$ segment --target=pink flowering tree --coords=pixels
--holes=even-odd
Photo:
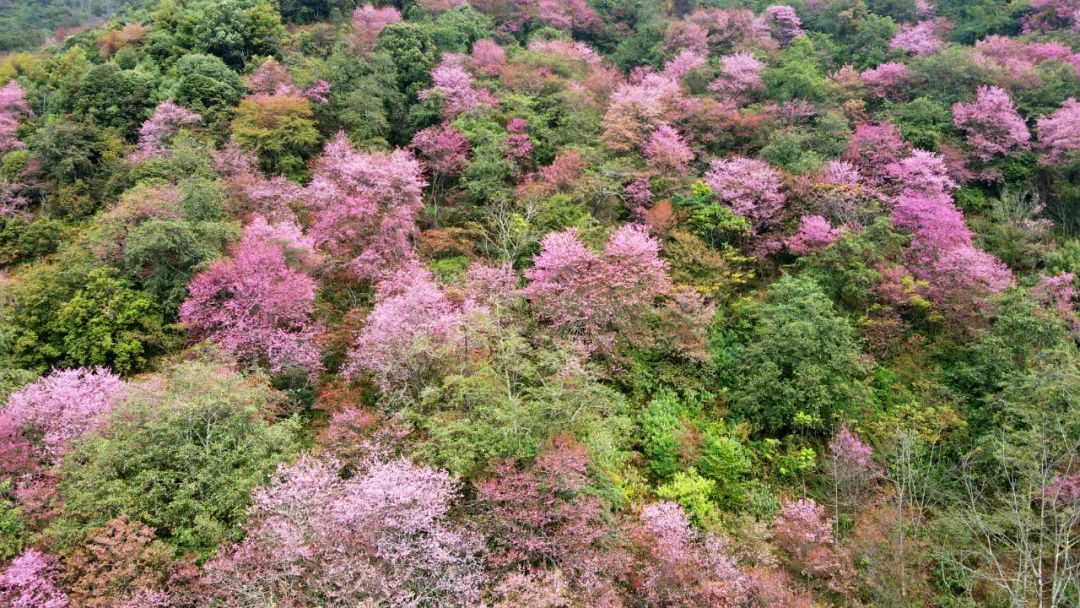
[[[709,90],[733,96],[743,96],[764,89],[764,83],[762,76],[765,66],[764,62],[760,61],[751,53],[744,51],[721,57],[721,76],[708,85]]]
[[[954,125],[966,132],[968,143],[977,158],[985,162],[997,156],[1003,156],[1028,148],[1031,136],[1026,123],[1016,110],[1009,95],[1004,89],[994,86],[979,87],[976,99],[970,103],[956,103],[953,107]]]
[[[931,194],[952,192],[958,185],[952,178],[944,157],[930,152],[916,149],[908,157],[895,162],[884,168],[886,173],[896,189],[906,189]]]
[[[472,77],[461,64],[460,58],[447,56],[440,64],[433,69],[431,74],[433,86],[420,92],[420,99],[429,99],[437,95],[442,101],[442,113],[447,120],[451,120],[460,114],[478,107],[489,107],[498,105],[498,101],[489,90],[474,88]]]
[[[742,606],[749,599],[750,581],[727,552],[727,542],[712,533],[697,533],[690,527],[690,519],[678,504],[671,502],[661,502],[646,506],[642,512],[643,542],[646,548],[647,556],[641,572],[641,592],[648,605],[681,608],[708,606],[721,608]]]
[[[388,25],[400,22],[402,18],[400,12],[394,7],[375,7],[370,4],[366,4],[357,7],[353,13],[352,22],[355,38],[355,44],[363,53],[368,53],[374,49],[379,33]]]
[[[60,571],[57,559],[31,547],[25,551],[11,562],[0,574],[0,604],[6,608],[67,608],[69,601],[60,584]]]
[[[424,166],[429,179],[432,201],[438,201],[441,195],[443,186],[460,175],[468,165],[470,145],[463,135],[445,121],[440,125],[429,127],[418,132],[414,135],[410,146]]]
[[[1080,152],[1080,102],[1073,98],[1069,98],[1063,102],[1062,106],[1052,114],[1040,117],[1037,121],[1037,131],[1039,146],[1047,152],[1043,162],[1050,164],[1063,164],[1072,158],[1076,152]]]
[[[274,373],[297,368],[313,373],[322,367],[316,342],[323,329],[314,318],[315,282],[304,269],[304,262],[312,260],[311,241],[293,224],[270,224],[258,217],[246,229],[242,240],[231,248],[228,255],[218,260],[191,281],[188,298],[180,307],[180,321],[187,326],[193,340],[211,339],[247,365],[264,365]]]
[[[851,509],[857,506],[859,500],[878,473],[876,465],[873,460],[873,449],[858,436],[843,426],[828,444],[828,471],[833,485],[834,519],[839,520],[841,507]]]
[[[706,64],[706,58],[701,54],[691,50],[684,50],[672,58],[664,63],[663,73],[667,76],[677,81],[681,80],[692,71]]]
[[[578,32],[589,32],[599,27],[602,23],[598,15],[588,4],[585,0],[535,0],[536,16],[540,21],[556,29]]]
[[[910,154],[911,148],[902,138],[898,129],[890,123],[863,123],[856,126],[842,159],[858,169],[864,181],[873,186],[881,185],[891,176],[890,168]]]
[[[860,81],[874,97],[883,98],[893,98],[901,92],[909,75],[909,70],[905,64],[897,62],[888,62],[871,69],[866,70],[860,74]]]
[[[650,169],[663,174],[679,175],[686,172],[695,155],[676,129],[668,125],[662,125],[651,134],[643,146],[643,150]]]
[[[773,520],[772,530],[774,543],[783,553],[789,568],[814,582],[824,582],[833,589],[843,588],[850,573],[849,557],[835,542],[832,531],[833,523],[828,518],[824,508],[811,499],[800,499],[784,504]]]
[[[547,235],[541,242],[541,250],[526,273],[529,283],[524,292],[541,316],[563,331],[581,336],[594,348],[611,343],[612,333],[650,309],[655,299],[667,293],[670,287],[666,264],[659,256],[659,241],[649,235],[640,226],[629,224],[616,230],[601,253],[594,252],[585,246],[574,229]]]
[[[0,88],[0,156],[10,151],[24,148],[25,144],[18,139],[17,132],[21,119],[32,114],[23,89],[16,80],[11,80],[4,87]]]
[[[312,180],[304,192],[311,219],[309,230],[316,246],[344,265],[359,280],[375,280],[415,259],[410,237],[416,232],[416,216],[423,207],[422,196],[425,184],[421,164],[410,154],[401,150],[388,154],[366,154],[357,152],[342,134],[326,145],[323,154],[313,163]]]
[[[518,164],[526,164],[531,160],[534,147],[528,133],[528,123],[525,119],[518,117],[514,117],[507,121],[506,128],[508,132],[508,136],[504,141],[502,146],[504,154],[512,161]]]
[[[482,74],[489,75],[497,75],[502,68],[506,65],[506,53],[502,46],[490,39],[481,39],[473,43],[470,56],[470,65],[473,70]]]
[[[302,89],[296,86],[292,78],[281,64],[271,57],[267,60],[248,77],[247,82],[249,91],[253,94],[305,97],[316,103],[325,104],[329,102],[326,96],[330,91],[330,84],[323,80],[319,80],[307,89]]]
[[[483,547],[480,537],[449,520],[449,511],[458,489],[447,473],[401,460],[367,462],[361,471],[344,481],[335,462],[316,461],[305,457],[295,464],[281,467],[268,487],[256,490],[249,513],[246,538],[238,545],[225,549],[206,566],[206,581],[224,608],[271,605],[346,608],[358,606],[422,606],[434,608],[465,608],[480,605],[481,588],[484,580],[479,561]]]
[[[797,255],[804,255],[823,248],[836,241],[840,233],[838,229],[833,228],[827,219],[819,215],[806,215],[801,218],[799,227],[796,233],[784,241],[788,250]]]
[[[783,46],[789,45],[795,38],[803,35],[802,22],[793,7],[786,5],[772,5],[767,7],[762,16],[764,25],[773,37]]]
[[[725,160],[716,159],[711,162],[709,171],[704,175],[704,180],[719,200],[729,207],[737,214],[749,220],[755,233],[759,233],[777,224],[786,198],[781,190],[782,183],[780,174],[763,161],[741,157]]]
[[[168,100],[157,106],[151,118],[145,121],[140,128],[139,142],[136,150],[130,157],[131,162],[136,163],[163,156],[169,140],[177,134],[181,128],[198,124],[203,119],[200,115],[176,104],[172,100]]]
[[[677,81],[664,74],[656,73],[647,73],[639,81],[621,85],[612,94],[603,121],[605,143],[614,150],[619,151],[631,150],[640,145],[647,135],[673,118],[676,108],[685,97]]]
[[[436,372],[435,364],[458,345],[461,310],[451,303],[426,269],[416,266],[399,271],[379,283],[376,295],[376,303],[357,338],[345,369],[346,376],[355,377],[363,373],[368,374],[384,394],[415,393],[422,387],[423,381]]]
[[[900,30],[892,39],[889,44],[890,48],[904,51],[916,55],[928,55],[940,50],[944,43],[937,34],[935,23],[931,21],[923,21],[917,24],[902,26]]]
[[[45,456],[51,462],[56,462],[66,451],[71,441],[99,427],[106,422],[108,416],[122,401],[126,393],[126,383],[107,369],[79,369],[58,370],[11,394],[1,412],[13,427],[34,437],[40,437]]]

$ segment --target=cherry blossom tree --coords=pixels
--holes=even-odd
[[[211,339],[246,364],[266,365],[273,373],[295,368],[313,371],[322,368],[316,341],[323,328],[314,319],[315,283],[298,261],[311,259],[311,243],[294,224],[270,224],[258,217],[246,230],[242,240],[231,248],[228,256],[220,259],[194,278],[189,286],[189,297],[180,307],[180,320],[188,327],[193,339]]]
[[[614,150],[629,150],[639,145],[648,133],[667,123],[677,105],[684,96],[678,83],[667,75],[653,72],[644,75],[639,82],[625,84],[618,87],[612,95],[603,120],[605,143]]]
[[[474,87],[472,77],[461,64],[461,59],[453,56],[447,56],[440,64],[433,69],[431,74],[433,86],[420,92],[420,99],[428,99],[437,94],[443,101],[442,114],[448,120],[452,119],[462,113],[481,106],[498,106],[498,101],[488,89],[478,89]]]
[[[895,62],[888,62],[871,69],[866,70],[860,74],[860,80],[873,96],[881,98],[889,98],[898,94],[910,74],[906,64]]]
[[[880,185],[890,177],[892,167],[910,154],[910,147],[901,137],[899,130],[890,123],[862,123],[856,126],[842,159],[857,167],[865,181],[871,185]]]
[[[557,29],[580,32],[587,32],[595,29],[601,25],[601,19],[585,0],[536,0],[536,15],[540,21]]]
[[[712,82],[708,88],[712,91],[733,95],[742,95],[763,89],[765,84],[761,76],[766,65],[754,57],[752,53],[744,51],[721,57],[721,76]]]
[[[25,551],[11,562],[0,574],[0,604],[8,608],[67,608],[69,600],[60,588],[58,563],[56,558],[45,554],[36,549],[32,548]]]
[[[836,241],[841,231],[833,228],[827,219],[819,215],[806,215],[801,218],[798,230],[795,234],[785,240],[786,247],[793,253],[797,255],[805,255],[819,249],[823,248]]]
[[[691,50],[684,50],[672,58],[664,63],[663,73],[667,76],[677,81],[681,80],[692,71],[700,67],[706,63],[706,59],[703,55]]]
[[[506,65],[506,53],[502,46],[490,39],[481,39],[473,43],[470,56],[470,65],[472,69],[483,74],[490,75],[497,75],[502,68]]]
[[[793,7],[786,5],[772,5],[767,7],[762,16],[764,25],[775,39],[783,46],[789,45],[796,37],[804,35],[802,28],[802,22]]]
[[[366,4],[357,7],[353,14],[352,21],[357,48],[366,53],[373,50],[377,41],[379,33],[388,25],[401,21],[401,14],[395,7],[381,7],[377,8],[370,4]]]
[[[528,135],[528,124],[525,119],[518,117],[514,117],[507,121],[506,127],[509,134],[503,144],[503,150],[507,157],[516,163],[526,163],[531,160],[534,147]]]
[[[781,190],[782,184],[780,174],[763,161],[741,157],[737,157],[727,160],[716,159],[711,162],[709,171],[704,175],[704,180],[719,200],[728,206],[737,214],[749,220],[754,230],[760,232],[775,224],[778,219],[786,198]]]
[[[572,333],[582,334],[595,347],[609,341],[611,331],[647,310],[655,299],[668,291],[671,285],[666,272],[667,265],[659,256],[659,242],[638,225],[628,224],[616,230],[601,253],[594,252],[585,246],[574,229],[547,235],[541,242],[541,250],[526,273],[529,283],[524,292],[542,316],[559,328]]]
[[[663,125],[651,134],[643,146],[644,154],[651,168],[656,171],[676,175],[683,174],[694,159],[694,153],[675,129],[668,125]]]
[[[349,143],[343,133],[326,145],[323,154],[313,163],[312,180],[303,193],[312,218],[309,232],[317,247],[339,260],[360,280],[374,280],[416,258],[410,240],[416,229],[416,216],[423,207],[422,194],[425,185],[420,164],[409,153],[399,150],[387,155],[358,153]]]
[[[915,55],[924,55],[931,54],[937,51],[943,46],[943,42],[937,35],[935,23],[931,21],[923,21],[912,26],[902,26],[900,30],[892,39],[889,44],[889,48],[902,50]]]
[[[450,179],[458,176],[468,164],[469,143],[462,134],[454,129],[449,123],[445,122],[440,125],[429,127],[418,132],[414,135],[410,146],[417,154],[434,181],[438,179]]]
[[[976,100],[970,103],[957,103],[953,105],[954,125],[966,132],[968,142],[977,158],[987,162],[996,156],[1003,156],[1029,147],[1030,133],[1024,120],[1017,112],[1009,95],[1004,89],[994,86],[979,87]]]
[[[372,461],[348,480],[342,480],[337,463],[303,458],[295,464],[281,467],[270,486],[256,491],[250,511],[246,537],[240,544],[226,549],[206,566],[207,582],[226,608],[274,605],[290,606],[317,605],[338,608],[358,606],[384,606],[447,608],[479,606],[483,576],[479,561],[483,547],[479,536],[449,521],[448,513],[458,489],[447,473],[402,460]]]
[[[0,154],[25,147],[25,144],[18,139],[17,134],[21,119],[32,114],[26,100],[24,91],[17,81],[12,80],[0,89]]]
[[[1040,147],[1048,152],[1043,162],[1051,164],[1062,164],[1068,160],[1072,154],[1080,150],[1080,103],[1074,98],[1069,98],[1063,102],[1060,108],[1050,115],[1038,117],[1037,128],[1038,140]]]
[[[146,120],[141,126],[137,150],[130,157],[131,162],[136,163],[163,156],[168,142],[183,127],[198,124],[203,119],[200,115],[176,104],[170,99],[157,106],[150,119]]]
[[[811,499],[801,499],[785,503],[774,518],[772,530],[774,544],[785,554],[790,568],[811,580],[825,580],[832,588],[841,588],[846,582],[850,567],[849,558],[843,550],[836,545],[832,531],[833,523],[827,517],[824,508]]]
[[[45,454],[54,463],[65,453],[69,442],[105,424],[109,414],[121,403],[126,392],[126,383],[109,370],[77,368],[55,371],[10,395],[3,409],[3,414],[14,427],[24,431],[30,428],[34,435],[40,435]]]

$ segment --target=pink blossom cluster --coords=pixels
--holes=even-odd
[[[709,171],[704,175],[704,181],[718,198],[737,214],[749,220],[754,230],[758,233],[772,226],[778,221],[786,198],[782,191],[782,182],[780,174],[766,163],[760,160],[741,157],[725,160],[716,159],[711,162]]]
[[[602,23],[600,17],[589,5],[585,0],[535,0],[536,16],[541,22],[557,29],[580,32],[587,32],[598,28]]]
[[[12,80],[0,88],[0,156],[10,151],[24,148],[25,144],[18,139],[17,132],[21,119],[32,114],[23,89],[17,81]]]
[[[352,23],[355,35],[356,46],[363,52],[369,52],[373,50],[377,41],[379,33],[388,25],[399,22],[402,18],[400,12],[395,8],[390,6],[377,8],[369,3],[356,7],[352,17]]]
[[[764,28],[783,46],[787,46],[797,37],[804,35],[801,21],[794,8],[788,5],[772,5],[767,8],[760,18]]]
[[[900,93],[903,86],[910,72],[905,64],[897,62],[886,62],[875,68],[869,69],[861,73],[860,78],[861,82],[873,96],[881,98],[890,98]]]
[[[957,103],[952,107],[955,126],[966,132],[967,141],[977,158],[987,162],[996,156],[1005,155],[1028,148],[1031,136],[1026,123],[1016,110],[1010,96],[1004,89],[994,86],[979,87],[976,99],[970,103]]]
[[[686,171],[689,165],[695,159],[695,154],[677,131],[669,125],[662,125],[652,133],[643,145],[643,151],[649,165],[655,171],[677,175]]]
[[[889,44],[890,48],[904,51],[916,55],[925,55],[934,53],[941,49],[944,44],[937,32],[937,24],[932,21],[923,21],[911,26],[902,26],[900,30],[891,40]]]
[[[295,464],[281,467],[268,487],[255,491],[245,540],[226,550],[206,566],[207,581],[225,608],[258,605],[318,605],[336,608],[373,605],[444,608],[479,606],[484,577],[479,561],[483,548],[479,536],[449,520],[450,505],[458,489],[447,473],[404,460],[365,462],[362,471],[345,480],[340,476],[338,463],[304,458]]]
[[[518,117],[514,117],[507,121],[506,128],[509,133],[503,143],[503,151],[507,158],[516,163],[526,163],[531,160],[534,148],[528,134],[528,123],[525,119]]]
[[[469,143],[461,133],[455,129],[448,122],[444,122],[439,125],[426,128],[416,133],[413,138],[410,146],[416,153],[430,175],[438,177],[449,178],[457,177],[465,168],[469,161]]]
[[[283,66],[273,58],[269,58],[248,77],[247,85],[252,94],[291,96],[305,97],[314,102],[323,104],[330,103],[326,95],[330,92],[330,84],[323,80],[319,80],[309,88],[303,89],[298,88]]]
[[[766,65],[754,57],[753,53],[745,52],[739,52],[721,57],[721,76],[709,84],[709,90],[732,95],[741,95],[764,89],[762,74]]]
[[[498,99],[487,89],[474,88],[472,76],[465,70],[459,57],[453,56],[447,56],[438,66],[433,69],[431,75],[434,86],[420,92],[420,99],[428,99],[435,95],[439,96],[443,103],[442,111],[445,118],[449,120],[464,112],[483,106],[499,106]]]
[[[1043,161],[1050,164],[1065,164],[1075,153],[1080,152],[1080,102],[1073,98],[1069,98],[1063,102],[1060,108],[1051,114],[1039,117],[1037,121],[1037,132],[1039,146],[1048,153]]]
[[[56,371],[11,394],[1,412],[14,427],[24,431],[32,430],[34,435],[40,435],[46,456],[55,463],[65,452],[71,441],[105,424],[110,413],[119,406],[126,394],[126,383],[116,375],[105,369],[76,368]]]
[[[502,46],[490,39],[481,39],[473,43],[470,56],[470,67],[477,72],[487,75],[497,75],[502,68],[506,65],[507,58],[506,53]]]
[[[323,329],[314,318],[315,282],[298,261],[310,259],[312,241],[303,234],[299,227],[288,223],[270,224],[258,217],[246,230],[240,242],[230,248],[229,255],[218,260],[194,278],[189,286],[189,297],[180,307],[180,319],[188,328],[193,339],[211,339],[247,365],[266,365],[273,373],[289,369],[302,369],[313,373],[322,367],[316,342]]]
[[[823,248],[836,241],[841,231],[833,227],[826,218],[819,215],[806,215],[801,218],[799,228],[795,234],[787,238],[784,242],[789,251],[797,255],[805,255],[819,249]]]
[[[202,117],[198,114],[176,104],[170,99],[158,105],[150,119],[146,120],[141,126],[137,150],[130,157],[131,162],[136,163],[164,156],[167,142],[183,127],[197,124],[202,121]]]
[[[416,259],[410,240],[416,229],[416,216],[423,207],[422,194],[425,184],[421,164],[407,152],[399,150],[387,155],[358,153],[343,134],[339,134],[313,163],[312,180],[304,191],[311,220],[309,232],[318,247],[346,265],[359,280],[373,280]]]
[[[60,583],[60,569],[57,559],[31,547],[14,559],[0,574],[0,604],[6,608],[67,608],[69,600],[66,594],[62,591]]]

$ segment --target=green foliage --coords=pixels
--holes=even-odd
[[[148,356],[161,350],[167,340],[160,311],[154,302],[145,294],[132,289],[126,280],[117,276],[117,272],[110,268],[98,268],[87,274],[85,287],[77,291],[57,312],[56,329],[62,334],[65,360],[80,366],[109,366],[122,373],[138,371],[146,365]]]
[[[215,55],[234,68],[244,67],[253,57],[275,55],[286,33],[275,5],[267,0],[196,0],[185,5],[180,13],[175,32],[176,43],[182,48],[190,51]]]
[[[127,139],[134,139],[143,121],[148,117],[153,101],[150,95],[153,83],[149,75],[135,70],[125,70],[113,63],[105,63],[94,67],[85,74],[70,100],[73,110],[79,115],[101,126],[115,129]]]
[[[14,501],[9,498],[13,483],[11,479],[0,480],[0,560],[6,561],[18,555],[24,546],[29,535],[25,519]]]
[[[904,139],[916,147],[928,150],[934,150],[953,132],[951,111],[948,107],[941,103],[925,97],[920,97],[909,102],[898,105],[890,111],[891,122],[899,129]]]
[[[303,158],[315,151],[320,138],[315,126],[313,113],[308,99],[295,96],[258,96],[243,100],[237,109],[232,124],[233,136],[240,145],[258,154],[264,170],[271,174],[283,173],[294,178],[300,178],[307,174]]]
[[[681,418],[682,408],[675,393],[669,390],[663,390],[655,394],[642,414],[641,421],[642,450],[646,459],[646,467],[652,477],[658,480],[668,479],[679,470],[681,457],[679,441],[683,423]]]
[[[708,527],[716,523],[719,519],[719,512],[716,506],[710,499],[716,488],[716,484],[713,480],[702,477],[695,469],[691,468],[684,472],[678,472],[673,475],[671,481],[657,488],[656,493],[659,498],[675,502],[683,507],[693,523],[701,527]]]
[[[169,74],[165,85],[169,95],[178,104],[184,106],[201,115],[208,124],[220,123],[226,116],[229,110],[238,103],[246,90],[239,76],[220,58],[212,55],[198,54],[187,54],[179,59]]]
[[[827,433],[840,413],[851,413],[864,406],[869,396],[863,384],[866,372],[855,330],[845,318],[838,314],[820,287],[812,279],[785,275],[769,288],[769,301],[759,304],[750,342],[734,365],[738,384],[732,394],[731,410],[766,432],[777,433],[802,429],[817,433]]]
[[[739,506],[743,498],[743,486],[751,471],[752,464],[749,451],[738,439],[725,433],[723,428],[713,428],[705,432],[702,438],[701,452],[696,468],[706,478],[715,482],[714,494],[719,504],[728,509]]]
[[[273,423],[266,419],[275,395],[258,377],[244,378],[227,369],[206,363],[190,362],[173,365],[134,388],[126,404],[102,433],[86,438],[64,460],[59,473],[59,489],[64,504],[49,534],[68,548],[90,531],[121,513],[150,525],[163,541],[183,551],[192,551],[204,559],[221,543],[240,539],[242,519],[253,488],[265,482],[278,463],[288,459],[297,449],[298,424],[295,418]]]
[[[439,15],[428,27],[431,38],[440,51],[466,53],[471,49],[472,43],[477,40],[493,37],[493,25],[491,19],[466,4]]]
[[[790,46],[781,53],[776,63],[770,64],[763,74],[769,97],[779,102],[789,101],[799,98],[815,102],[824,101],[827,95],[826,82],[820,66],[814,44],[809,37],[799,37]]]

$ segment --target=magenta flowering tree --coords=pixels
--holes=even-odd
[[[6,608],[67,608],[69,600],[60,585],[60,571],[57,559],[31,547],[14,559],[0,574],[0,604]]]
[[[745,95],[763,89],[764,83],[762,76],[765,64],[754,57],[752,53],[743,51],[721,57],[721,76],[708,85],[709,90],[735,96]]]
[[[692,71],[706,64],[706,57],[697,52],[688,49],[682,51],[664,64],[663,73],[667,76],[677,81],[681,80]]]
[[[1038,283],[1031,289],[1031,295],[1042,304],[1051,308],[1064,318],[1069,318],[1075,322],[1076,317],[1073,308],[1073,302],[1076,296],[1075,281],[1075,274],[1067,272],[1063,272],[1056,275],[1041,277]]]
[[[671,502],[661,502],[646,506],[641,515],[647,558],[642,569],[642,594],[648,606],[680,608],[711,606],[722,608],[743,606],[750,596],[750,580],[738,567],[734,559],[727,554],[727,543],[721,538],[711,533],[698,534],[690,526],[690,519],[678,504]]]
[[[931,54],[939,50],[943,46],[943,42],[937,34],[935,22],[931,21],[923,21],[913,25],[902,26],[900,30],[890,41],[889,48],[902,50],[915,55],[924,55]]]
[[[433,86],[420,92],[420,99],[428,99],[437,94],[442,100],[442,114],[448,120],[452,119],[464,112],[483,106],[498,106],[498,101],[489,90],[474,88],[472,77],[461,64],[461,57],[447,55],[441,63],[433,69],[431,74]]]
[[[854,509],[865,492],[879,474],[873,459],[873,449],[860,438],[846,427],[842,427],[828,444],[828,472],[833,485],[834,519],[839,521],[841,508]],[[839,527],[835,532],[839,535]]]
[[[506,53],[502,46],[490,39],[481,39],[473,43],[470,55],[470,65],[472,69],[482,74],[489,75],[497,75],[502,68],[506,65]]]
[[[171,100],[167,100],[157,106],[152,116],[141,125],[138,146],[135,152],[130,157],[131,162],[136,163],[163,156],[168,142],[181,128],[197,124],[203,119],[200,115],[176,104]]]
[[[355,44],[361,51],[367,53],[373,50],[377,41],[379,33],[388,25],[399,22],[402,18],[400,12],[394,7],[376,7],[370,4],[366,4],[356,7],[352,17],[352,23],[355,36]]]
[[[857,125],[848,143],[843,159],[858,168],[864,180],[869,184],[875,186],[880,185],[886,181],[890,174],[890,168],[910,154],[911,148],[901,137],[899,130],[889,122],[876,123],[864,123]]]
[[[783,505],[773,520],[772,529],[774,543],[785,555],[788,567],[812,581],[822,581],[834,588],[843,588],[850,568],[849,557],[835,542],[832,531],[833,523],[828,519],[824,508],[811,499],[799,499]]]
[[[1031,136],[1026,123],[1016,110],[1010,96],[1004,89],[994,86],[979,87],[976,99],[969,104],[957,103],[953,106],[954,125],[967,133],[967,141],[977,158],[987,162],[997,156],[1002,156],[1028,148]]]
[[[539,313],[556,327],[569,333],[581,335],[592,348],[610,343],[611,333],[648,310],[656,298],[667,293],[670,287],[666,264],[659,256],[659,241],[648,235],[641,226],[628,224],[616,230],[601,253],[597,253],[584,246],[574,228],[547,235],[541,242],[541,251],[533,260],[533,266],[525,272],[529,284],[524,292]]]
[[[460,310],[451,303],[426,269],[416,266],[394,273],[379,283],[376,294],[376,303],[357,338],[345,369],[346,376],[355,377],[362,373],[368,373],[385,395],[418,390],[423,380],[435,372],[435,363],[446,354],[445,349],[454,349],[459,338]]]
[[[311,259],[311,241],[305,237],[297,226],[289,224],[270,224],[258,218],[248,226],[241,241],[230,248],[229,255],[218,260],[191,281],[188,298],[180,307],[180,321],[187,326],[193,339],[211,339],[247,365],[264,365],[274,373],[296,368],[313,372],[322,367],[316,342],[322,331],[321,324],[314,319],[315,282],[303,268],[303,262]]]
[[[908,157],[893,163],[885,168],[885,172],[899,189],[907,189],[931,194],[940,193],[947,193],[953,191],[958,185],[951,177],[944,157],[930,152],[916,149]]]
[[[387,155],[358,153],[349,143],[343,133],[326,145],[323,154],[313,163],[312,180],[303,193],[312,218],[309,232],[318,247],[346,266],[358,280],[375,280],[416,258],[410,240],[416,229],[416,216],[423,207],[422,195],[425,184],[420,163],[407,152],[399,150]]]
[[[678,132],[672,127],[668,125],[662,125],[651,134],[643,146],[643,151],[651,170],[676,175],[684,173],[695,156],[693,152]]]
[[[778,221],[786,198],[781,190],[782,183],[780,174],[763,161],[741,157],[725,160],[716,159],[711,162],[709,171],[704,175],[704,180],[718,199],[728,206],[737,214],[749,220],[755,233],[759,233],[774,225]]]
[[[384,606],[450,608],[479,606],[483,576],[479,561],[483,547],[480,537],[450,521],[448,513],[458,489],[447,473],[401,460],[370,462],[348,480],[342,480],[337,463],[302,459],[294,465],[281,467],[269,487],[255,491],[244,541],[224,551],[206,566],[206,581],[224,607],[235,608],[272,605],[341,608],[360,606]]]
[[[796,233],[784,241],[788,250],[797,255],[804,255],[823,248],[836,241],[840,233],[838,229],[833,228],[827,219],[819,215],[806,215],[801,218],[799,227]]]
[[[1050,115],[1039,117],[1037,121],[1037,131],[1039,146],[1048,153],[1043,161],[1049,164],[1062,164],[1069,160],[1071,156],[1080,150],[1080,102],[1073,98],[1069,98],[1063,102],[1060,108]]]
[[[107,369],[79,369],[57,370],[10,395],[2,411],[12,426],[24,432],[29,430],[33,436],[40,436],[46,458],[55,463],[65,453],[70,442],[105,423],[109,414],[121,403],[126,393],[126,383]]]

